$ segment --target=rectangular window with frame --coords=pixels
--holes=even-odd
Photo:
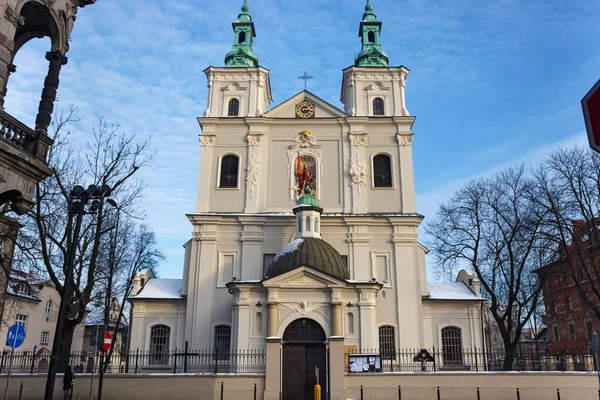
[[[587,321],[586,323],[587,334],[591,339],[593,332],[593,325],[592,321]]]
[[[554,326],[554,339],[556,343],[560,342],[560,337],[559,330],[558,326]]]
[[[49,336],[50,332],[48,331],[42,331],[41,334],[40,340],[40,344],[48,344],[49,342]]]
[[[576,332],[575,327],[573,323],[569,324],[569,331],[571,341],[576,339]]]
[[[277,254],[263,254],[263,279],[266,275],[269,267],[276,255]]]
[[[22,326],[27,332],[27,326],[28,316],[23,314],[17,314],[15,319],[15,323]]]

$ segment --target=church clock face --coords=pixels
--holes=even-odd
[[[314,117],[315,112],[315,108],[313,104],[307,101],[302,101],[296,105],[295,112],[296,110],[296,117],[305,119]]]

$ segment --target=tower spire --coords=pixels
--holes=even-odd
[[[375,67],[388,66],[388,56],[383,50],[381,46],[380,38],[382,23],[378,21],[372,7],[371,0],[367,0],[362,20],[360,24],[359,32],[359,36],[362,40],[362,48],[355,61],[355,66]]]
[[[242,7],[237,20],[232,23],[234,34],[234,41],[232,50],[225,56],[225,67],[258,67],[258,56],[253,52],[252,47],[253,40],[256,36],[254,23],[250,14],[247,0],[244,0]]]

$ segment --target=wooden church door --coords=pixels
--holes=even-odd
[[[321,385],[322,399],[326,400],[327,386],[327,367],[325,337],[325,333],[318,323],[310,319],[302,318],[291,323],[284,333],[282,376],[282,400],[313,400],[313,389],[317,382],[315,366],[319,368],[319,384]]]

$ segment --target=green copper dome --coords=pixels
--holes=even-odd
[[[349,271],[338,252],[328,243],[322,239],[314,238],[297,238],[281,249],[269,267],[265,276],[265,280],[288,272],[301,267],[308,267],[315,270],[320,271],[338,279],[344,280],[349,278]]]
[[[294,209],[294,212],[300,208],[311,207],[317,209],[321,212],[323,211],[321,207],[317,198],[313,196],[310,187],[306,186],[304,190],[304,194],[297,199],[297,205],[298,207]]]

